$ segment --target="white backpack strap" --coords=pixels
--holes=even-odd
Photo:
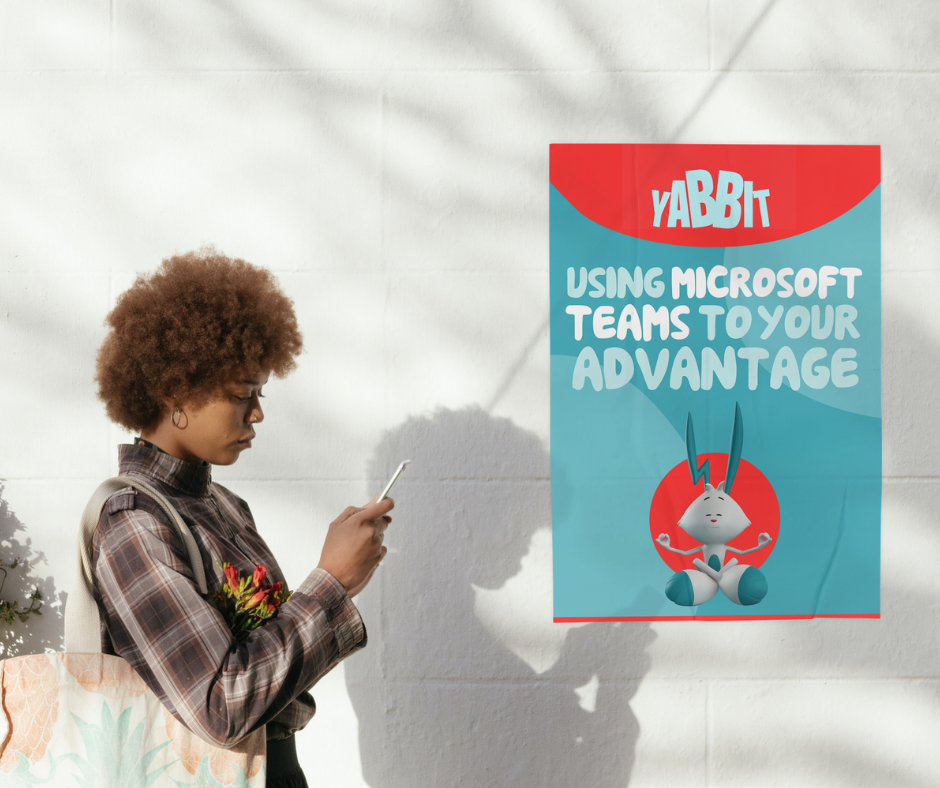
[[[92,563],[94,534],[98,524],[103,506],[110,497],[120,490],[130,486],[144,492],[154,499],[169,517],[184,545],[197,588],[203,596],[207,594],[207,585],[201,555],[192,534],[179,514],[164,496],[148,483],[129,477],[115,477],[105,481],[95,490],[82,515],[77,548],[77,571],[67,601],[65,613],[65,648],[66,652],[100,653],[100,615],[94,598]]]
[[[189,564],[194,576],[194,581],[201,595],[208,595],[207,586],[201,553],[190,530],[174,507],[159,491],[148,483],[135,478],[127,477],[117,477],[113,480],[123,483],[117,488],[132,486],[153,498],[170,518],[183,542],[187,555]],[[91,550],[91,542],[89,538],[88,544],[89,554]],[[98,517],[101,517],[99,508]],[[95,531],[92,527],[92,536]],[[98,518],[96,517],[95,526]]]

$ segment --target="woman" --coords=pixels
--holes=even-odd
[[[365,628],[351,598],[364,588],[387,551],[382,542],[392,501],[347,508],[330,526],[318,564],[273,618],[238,644],[213,603],[198,593],[182,542],[154,500],[128,488],[113,496],[104,507],[94,541],[95,592],[102,618],[102,652],[124,657],[175,717],[203,739],[226,748],[262,725],[268,725],[268,786],[307,786],[297,761],[293,733],[307,725],[316,708],[308,690],[337,663],[366,644]],[[293,369],[303,344],[291,303],[268,271],[208,250],[168,258],[151,277],[140,276],[120,298],[107,320],[110,331],[99,352],[96,379],[110,419],[141,434],[134,444],[119,446],[120,474],[140,478],[157,487],[186,521],[200,549],[211,599],[225,581],[219,564],[227,562],[246,575],[263,564],[272,583],[286,580],[257,529],[247,503],[211,479],[211,465],[231,465],[250,447],[263,416],[260,399],[270,373],[281,378]]]

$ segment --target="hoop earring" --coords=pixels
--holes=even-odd
[[[176,408],[174,412],[171,415],[171,422],[175,427],[179,428],[180,423],[181,419],[181,412],[180,408]]]

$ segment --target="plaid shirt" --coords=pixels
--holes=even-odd
[[[126,487],[105,504],[94,539],[95,594],[102,620],[102,652],[124,657],[179,722],[204,739],[226,748],[265,723],[269,739],[282,739],[305,726],[316,711],[309,689],[340,661],[366,644],[366,631],[357,610],[339,582],[324,570],[314,569],[279,610],[277,616],[237,645],[225,621],[212,603],[198,593],[182,542],[158,504],[145,494]],[[190,528],[201,553],[210,595],[220,590],[225,577],[216,562],[229,562],[242,573],[251,573],[257,563],[266,566],[270,582],[285,581],[279,566],[257,531],[247,503],[211,480],[211,465],[193,465],[145,445],[119,446],[120,474],[147,480],[164,494]]]

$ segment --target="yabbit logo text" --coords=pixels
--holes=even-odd
[[[700,169],[686,171],[684,180],[674,180],[669,191],[652,190],[654,213],[653,227],[661,227],[665,216],[667,227],[699,228],[712,226],[718,228],[736,228],[743,219],[744,227],[754,227],[755,212],[759,214],[761,227],[770,227],[769,199],[770,189],[755,190],[753,182],[745,179],[738,173],[719,170],[716,184],[708,171]]]

